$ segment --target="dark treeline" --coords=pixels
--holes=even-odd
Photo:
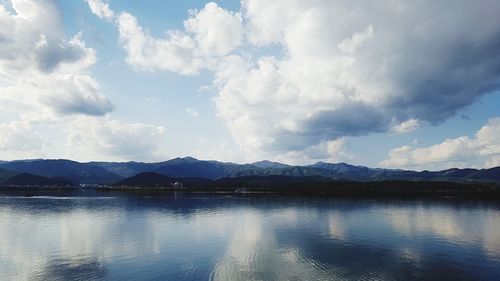
[[[451,196],[500,198],[500,185],[495,183],[461,183],[437,181],[384,181],[366,182],[344,181],[333,181],[329,179],[320,177],[255,176],[248,177],[224,178],[213,181],[186,179],[181,189],[165,184],[154,185],[150,183],[143,186],[135,180],[132,185],[127,185],[126,182],[112,186],[101,187],[98,189],[106,191],[114,190],[137,191],[153,191],[166,192],[182,190],[188,192],[218,192],[241,193],[284,193],[302,195],[368,196]],[[182,181],[182,178],[177,178],[176,181]]]

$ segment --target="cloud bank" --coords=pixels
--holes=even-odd
[[[89,69],[96,61],[94,49],[86,47],[78,34],[69,40],[65,38],[62,23],[62,15],[57,2],[45,0],[41,1],[17,0],[11,2],[11,6],[0,5],[0,86],[0,98],[3,104],[19,104],[34,110],[44,107],[61,114],[74,114],[103,115],[113,110],[113,105],[107,98],[100,93],[98,83],[89,75]]]
[[[95,49],[86,46],[80,33],[68,39],[65,35],[61,9],[57,1],[47,0],[14,0],[0,2],[0,109],[3,113],[0,125],[0,160],[39,157],[66,157],[71,156],[79,160],[89,155],[98,157],[105,155],[124,160],[149,160],[165,136],[165,128],[139,123],[131,124],[112,119],[108,116],[114,109],[114,105],[101,91],[99,83],[92,77],[90,69],[97,61]],[[107,5],[95,0],[88,0],[93,12],[111,21],[114,15]],[[51,143],[51,139],[65,137],[64,132],[69,140],[65,143]],[[46,149],[56,150],[48,154]]]
[[[227,11],[211,1],[200,11],[191,11],[189,18],[184,22],[184,30],[167,30],[165,38],[153,38],[130,13],[122,12],[115,19],[128,64],[140,69],[172,71],[183,75],[194,75],[206,68],[214,73],[213,85],[220,91],[214,100],[218,114],[227,125],[236,141],[245,151],[262,155],[282,155],[314,151],[314,147],[345,137],[365,135],[376,132],[405,133],[416,129],[423,124],[437,125],[474,102],[481,96],[498,88],[500,79],[500,2],[492,0],[473,1],[459,0],[451,4],[440,1],[382,1],[354,2],[323,0],[305,1],[291,0],[268,1],[260,0],[243,0],[241,10],[236,12]],[[103,11],[90,6],[97,16],[108,18]],[[323,158],[331,158],[326,149]]]
[[[390,151],[387,159],[380,163],[381,166],[395,168],[407,167],[411,168],[434,167],[445,167],[449,168],[456,167],[468,167],[475,166],[488,168],[496,166],[500,166],[500,118],[493,118],[476,133],[474,137],[464,136],[452,139],[446,139],[441,143],[427,147],[413,147],[408,145],[397,148]]]
[[[141,123],[127,123],[122,121],[91,117],[80,117],[72,122],[67,137],[66,146],[72,148],[71,153],[77,155],[81,155],[88,151],[92,151],[95,155],[86,155],[85,159],[89,161],[97,159],[103,155],[116,159],[122,160],[139,159],[143,161],[153,161],[164,160],[165,155],[158,151],[159,144],[166,139],[166,130],[164,127]]]
[[[116,21],[118,27],[121,44],[127,53],[126,62],[135,67],[144,70],[152,70],[156,69],[171,71],[186,75],[198,74],[201,69],[213,67],[219,58],[229,53],[241,44],[243,33],[242,19],[240,14],[227,11],[219,7],[214,3],[209,3],[200,11],[193,10],[189,19],[184,22],[185,31],[167,30],[165,38],[153,38],[148,31],[141,27],[134,16],[125,12],[120,13]],[[93,12],[99,16],[99,12]]]

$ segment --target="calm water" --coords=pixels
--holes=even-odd
[[[41,196],[29,197],[0,195],[0,279],[5,280],[444,280],[500,280],[500,206],[492,202],[371,200],[269,197],[241,197],[179,194],[166,197],[121,196],[105,194],[81,194],[75,197],[59,197]]]

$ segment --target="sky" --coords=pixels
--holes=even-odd
[[[435,170],[456,167],[488,168],[500,165],[500,4],[497,0],[420,1],[386,0],[351,1],[321,0],[163,1],[71,0],[0,0],[0,159],[64,158],[80,161],[161,161],[177,157],[191,156],[201,159],[248,163],[265,159],[292,164],[309,164],[317,162],[345,162],[373,167]]]

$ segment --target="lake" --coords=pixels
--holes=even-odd
[[[500,207],[499,203],[450,199],[434,200],[362,199],[271,196],[239,196],[177,193],[166,196],[144,196],[107,193],[82,192],[65,196],[39,195],[28,197],[5,194],[0,196],[0,280],[455,280],[500,280]]]

